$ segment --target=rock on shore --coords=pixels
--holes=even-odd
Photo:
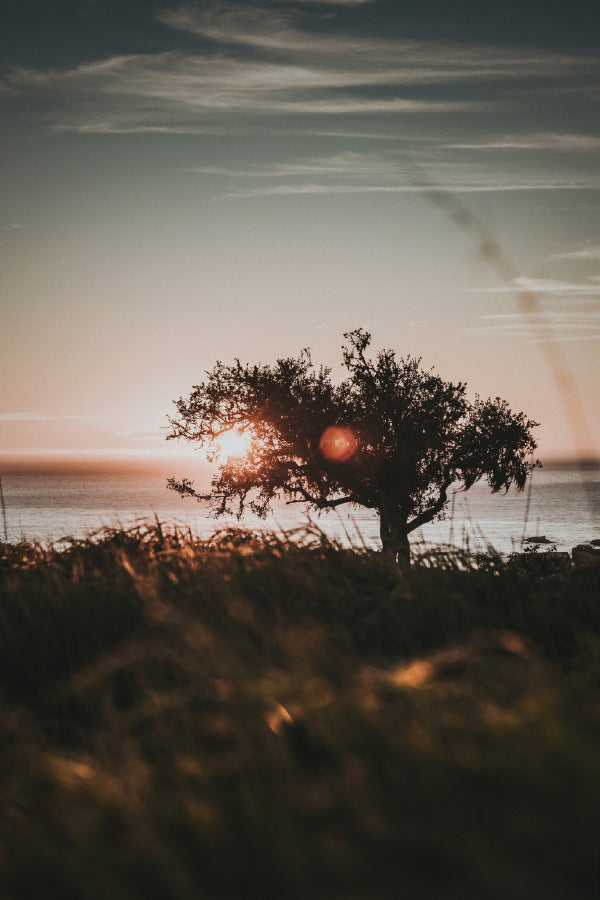
[[[600,564],[600,547],[594,545],[591,543],[581,544],[574,547],[571,554],[573,565],[578,566],[594,566]]]
[[[573,546],[571,553],[552,550],[539,553],[531,550],[516,554],[515,559],[518,566],[522,571],[550,574],[568,571],[573,567],[600,567],[600,540],[586,543]]]

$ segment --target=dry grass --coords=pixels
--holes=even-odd
[[[420,561],[404,574],[377,552],[342,549],[314,531],[286,539],[224,531],[206,543],[156,524],[153,528],[107,532],[58,550],[29,545],[0,545],[1,774],[0,877],[4,897],[91,898],[341,898],[581,898],[593,895],[595,872],[594,838],[600,794],[598,671],[600,615],[592,576],[538,579],[517,572],[500,560],[448,553]]]

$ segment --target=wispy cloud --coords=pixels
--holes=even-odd
[[[532,278],[523,276],[515,279],[512,285],[501,285],[493,287],[475,288],[470,287],[463,290],[468,293],[489,294],[512,294],[522,292],[530,292],[540,295],[552,295],[560,297],[600,297],[600,282],[595,278],[587,278],[581,281],[568,281],[552,278]]]
[[[448,149],[469,150],[499,150],[536,151],[577,152],[598,152],[600,148],[600,136],[587,134],[555,133],[528,133],[520,135],[504,137],[499,139],[484,141],[456,143],[449,143],[445,145]]]
[[[520,290],[531,291],[538,294],[554,294],[565,295],[563,294],[586,296],[594,295],[598,294],[600,290],[598,284],[586,282],[567,282],[556,279],[546,278],[536,278],[520,277],[515,280],[515,289]]]
[[[556,259],[587,260],[591,261],[600,260],[600,245],[587,245],[572,250],[554,254],[547,258]]]
[[[363,193],[423,193],[444,191],[458,193],[484,193],[564,190],[571,190],[573,185],[559,184],[550,182],[534,185],[523,182],[496,184],[490,182],[489,184],[436,183],[435,187],[425,184],[368,185],[332,184],[289,184],[227,192],[222,199],[246,199],[292,195],[329,194],[337,195]],[[495,289],[488,289],[492,292],[500,292]]]
[[[551,95],[557,81],[586,78],[600,66],[597,61],[567,53],[531,51],[427,41],[408,41],[395,36],[318,29],[309,30],[294,3],[279,9],[252,4],[224,3],[166,9],[157,15],[162,24],[201,40],[198,50],[115,56],[63,70],[14,69],[3,81],[3,93],[37,97],[44,100],[44,115],[55,127],[87,133],[202,133],[202,128],[226,128],[232,113],[238,116],[367,116],[490,112],[521,103],[526,80],[531,79],[537,92],[545,79]],[[479,94],[449,88],[462,83],[480,87]],[[490,83],[507,82],[504,95],[488,90]],[[457,148],[487,146],[467,141],[448,145]],[[359,5],[358,0],[345,0],[337,6]],[[316,0],[303,0],[315,8]]]
[[[89,135],[128,134],[158,135],[297,134],[365,140],[396,140],[405,154],[404,163],[390,155],[343,154],[277,163],[271,167],[199,164],[194,170],[206,176],[255,179],[256,183],[227,191],[228,198],[294,194],[422,190],[408,172],[411,152],[444,189],[462,191],[505,191],[600,188],[600,173],[590,163],[591,154],[600,149],[600,137],[556,130],[494,133],[494,117],[523,113],[532,92],[553,107],[557,86],[585,86],[600,69],[600,61],[566,52],[412,40],[377,31],[324,27],[331,15],[343,22],[356,14],[343,7],[360,6],[360,0],[294,0],[269,6],[226,2],[186,5],[161,11],[156,18],[172,31],[185,33],[185,50],[113,56],[65,69],[15,69],[4,78],[3,93],[26,98],[51,130]],[[553,156],[534,168],[528,156],[507,151],[553,151]]]
[[[386,155],[373,152],[362,153],[353,151],[349,151],[325,157],[316,157],[286,162],[250,166],[242,168],[208,166],[191,168],[186,171],[215,176],[268,179],[307,176],[312,177],[316,176],[353,177],[363,178],[376,176],[386,178],[406,173],[406,162],[397,154]]]
[[[520,312],[484,315],[479,317],[479,324],[469,328],[468,332],[484,335],[489,335],[540,342],[567,341],[600,341],[600,309],[576,310],[563,309],[533,313],[530,317],[530,323],[525,322]],[[531,321],[539,323],[540,329],[533,336]]]
[[[263,187],[247,190],[233,191],[224,195],[224,199],[236,199],[285,196],[297,195],[326,194],[338,195],[360,193],[372,193],[381,192],[385,193],[396,192],[410,192],[414,190],[411,186],[401,185],[357,185],[304,183],[302,184],[286,184],[275,186]]]
[[[394,84],[394,74],[389,72],[314,67],[264,61],[165,52],[154,55],[121,56],[66,70],[17,70],[10,75],[9,84],[13,93],[43,97],[56,126],[65,129],[105,132],[130,130],[183,131],[226,124],[222,117],[234,113],[253,115],[304,115],[401,114],[481,111],[484,107],[481,101],[399,96],[389,90]],[[387,90],[376,95],[363,96],[362,89],[382,84]]]
[[[0,412],[0,421],[9,422],[31,422],[54,421],[104,421],[113,417],[96,414],[67,414],[69,415],[34,412]]]
[[[512,167],[504,168],[460,159],[442,158],[434,144],[428,148],[421,146],[418,156],[411,146],[393,151],[349,151],[325,156],[265,164],[251,164],[241,167],[208,165],[189,168],[184,171],[212,177],[258,181],[251,189],[245,187],[228,192],[229,197],[245,197],[300,193],[344,193],[383,190],[425,191],[433,189],[415,174],[415,160],[435,173],[439,182],[434,189],[481,191],[569,189],[576,187],[600,187],[600,175],[582,170],[567,178],[562,171],[543,171],[521,175]],[[280,180],[285,183],[275,186],[260,184],[269,180]]]
[[[79,134],[100,135],[118,134],[179,135],[223,135],[229,133],[239,135],[241,129],[228,129],[221,126],[185,125],[172,124],[168,125],[161,125],[133,124],[126,121],[121,122],[116,121],[98,121],[85,124],[67,124],[59,121],[52,125],[52,132],[71,132]]]
[[[390,78],[396,83],[431,83],[469,78],[481,81],[491,77],[511,79],[529,76],[554,78],[560,73],[588,72],[593,60],[572,54],[508,49],[446,42],[410,41],[381,34],[373,36],[305,30],[297,25],[292,12],[251,4],[221,3],[217,5],[197,6],[185,5],[159,13],[159,19],[169,27],[221,44],[234,44],[284,53],[292,59],[302,58],[304,64],[312,65],[317,61],[322,66],[379,74],[386,81]]]
[[[161,433],[156,431],[149,431],[128,430],[116,432],[116,437],[127,437],[136,440],[140,440],[165,441],[165,430]]]

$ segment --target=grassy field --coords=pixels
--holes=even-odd
[[[521,573],[509,562],[448,553],[419,559],[404,573],[379,553],[337,547],[318,534],[293,535],[289,540],[229,532],[204,543],[157,526],[131,532],[109,531],[60,551],[28,545],[0,545],[0,897],[68,900],[232,898],[343,900],[386,898],[480,900],[590,898],[597,891],[598,825],[600,806],[600,610],[597,573],[590,569],[544,578]]]

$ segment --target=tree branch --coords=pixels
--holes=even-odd
[[[166,436],[166,440],[175,439],[183,439],[191,441],[197,441],[202,445],[216,440],[224,434],[237,426],[248,427],[249,419],[246,415],[235,416],[231,415],[227,419],[225,423],[215,430],[212,426],[212,422],[209,426],[200,425],[195,427],[169,417],[168,420],[172,430],[170,434]]]
[[[447,494],[447,490],[452,482],[447,482],[442,486],[438,499],[433,506],[423,512],[414,518],[411,522],[407,523],[407,533],[411,532],[425,524],[430,523],[437,514],[441,512],[448,500]]]
[[[332,508],[348,503],[358,503],[360,502],[355,495],[346,496],[329,500],[322,497],[316,497],[312,495],[305,489],[299,486],[294,486],[284,485],[283,488],[291,493],[301,493],[302,499],[294,499],[286,501],[287,505],[306,502],[311,503],[319,509]]]

